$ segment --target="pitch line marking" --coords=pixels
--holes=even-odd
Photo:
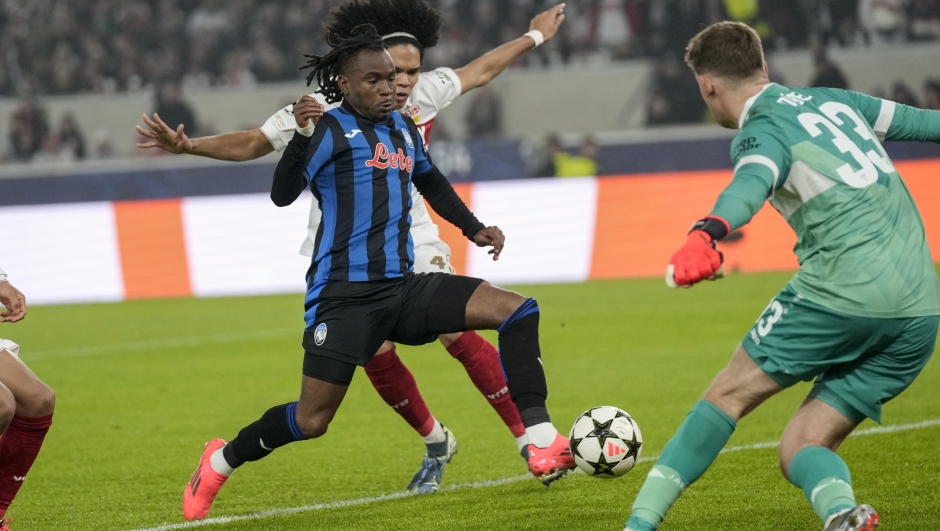
[[[294,335],[300,338],[301,328],[295,327],[247,332],[224,333],[207,335],[160,339],[132,342],[106,344],[28,352],[22,352],[20,357],[27,361],[94,356],[105,354],[137,352],[156,350],[213,345],[284,338]]]
[[[272,509],[243,515],[208,518],[204,520],[134,529],[126,531],[170,531],[214,525],[219,525],[234,522],[261,519],[276,516],[283,516],[306,512],[362,505],[410,497],[419,495],[407,492],[397,492],[383,495],[336,501],[290,508]],[[849,437],[854,437],[916,430],[940,425],[940,418],[915,423],[872,427],[853,432]],[[490,487],[513,483],[534,478],[529,473],[512,477],[446,486],[440,491],[452,491]],[[722,450],[721,454],[742,451],[775,448],[779,447],[779,442],[773,441],[729,447]],[[659,456],[641,457],[636,464],[640,464],[655,461]]]

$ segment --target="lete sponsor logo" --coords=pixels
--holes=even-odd
[[[389,167],[396,169],[401,169],[410,172],[412,171],[414,162],[412,157],[407,155],[400,149],[396,152],[390,152],[388,147],[383,142],[376,145],[373,158],[365,163],[367,167],[373,167],[381,169],[385,169]]]

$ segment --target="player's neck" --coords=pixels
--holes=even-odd
[[[749,100],[759,94],[771,81],[765,76],[760,76],[742,82],[728,93],[728,100],[729,117],[733,119],[733,128],[737,129],[739,127],[741,116],[745,111]]]

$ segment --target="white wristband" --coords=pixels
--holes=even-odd
[[[535,47],[541,46],[544,42],[544,36],[541,31],[537,30],[531,30],[523,35],[532,38],[535,42]]]
[[[302,128],[299,125],[295,127],[296,131],[306,137],[311,137],[314,131],[315,125],[312,119],[310,119],[307,126]]]

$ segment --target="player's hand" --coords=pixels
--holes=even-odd
[[[148,142],[138,143],[135,145],[140,148],[149,148],[158,147],[170,153],[177,154],[190,153],[193,148],[192,142],[184,132],[184,125],[180,124],[175,132],[165,123],[160,118],[157,113],[153,113],[153,121],[146,114],[142,116],[144,121],[150,130],[146,130],[139,126],[135,126],[138,133],[152,140]]]
[[[554,7],[535,16],[531,21],[529,31],[536,30],[541,32],[546,42],[552,39],[557,32],[559,27],[565,18],[563,11],[566,4],[562,3],[554,6]]]
[[[710,235],[703,231],[695,230],[690,233],[686,242],[672,257],[667,269],[666,282],[670,287],[683,286],[687,287],[704,280],[712,280],[723,277],[723,256],[715,247]]]
[[[292,110],[296,123],[299,128],[307,128],[311,119],[314,125],[318,123],[319,119],[323,116],[325,109],[323,105],[309,95],[305,95],[297,102],[293,106]]]
[[[474,243],[479,247],[484,247],[491,246],[494,248],[487,252],[493,255],[493,260],[497,261],[504,246],[505,241],[505,237],[502,231],[496,226],[490,226],[478,232],[473,238]]]
[[[22,320],[25,316],[27,312],[25,297],[20,291],[7,281],[4,281],[0,283],[0,302],[5,308],[4,312],[0,312],[0,322],[16,322]]]

